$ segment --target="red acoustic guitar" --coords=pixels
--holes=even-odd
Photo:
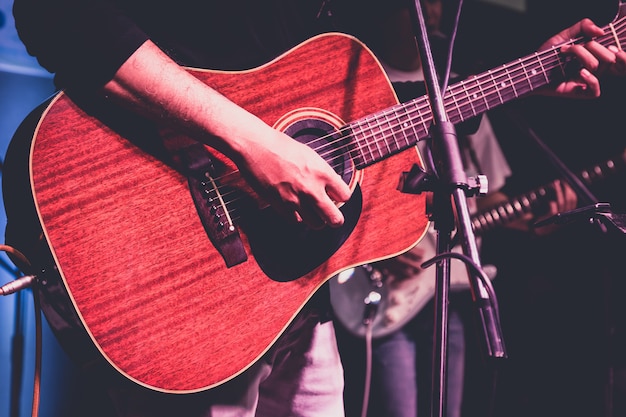
[[[32,127],[30,134],[17,134],[11,142],[3,181],[6,210],[13,236],[42,236],[64,285],[70,305],[102,355],[123,375],[150,389],[174,393],[198,392],[219,385],[241,373],[266,352],[321,285],[343,269],[403,253],[418,243],[428,228],[424,197],[397,192],[399,176],[421,160],[414,145],[427,136],[431,118],[427,96],[399,105],[389,82],[373,54],[359,40],[340,34],[327,34],[310,39],[265,66],[236,73],[193,69],[188,71],[268,123],[315,148],[347,181],[354,191],[351,199],[341,207],[347,221],[341,229],[315,231],[283,222],[245,184],[232,162],[217,152],[174,133],[94,103],[79,106],[62,91],[54,96],[24,123]],[[521,59],[451,86],[445,95],[445,104],[453,123],[460,122],[563,77],[568,61],[554,48]],[[597,41],[607,45],[625,41],[621,20]],[[30,261],[45,268],[37,258]]]

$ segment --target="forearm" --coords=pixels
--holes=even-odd
[[[164,54],[156,45],[149,41],[141,46],[120,68],[113,79],[104,86],[104,94],[107,98],[160,123],[165,124],[213,147],[236,160],[242,156],[261,140],[266,141],[263,147],[272,146],[267,141],[280,136],[261,120],[229,100],[199,80]]]
[[[119,69],[112,80],[105,85],[103,91],[105,96],[152,119],[169,126],[217,149],[234,161],[245,175],[268,201],[288,216],[303,219],[316,228],[325,223],[336,226],[343,223],[343,216],[333,201],[343,202],[347,200],[351,193],[349,188],[324,160],[309,147],[293,140],[285,134],[271,127],[257,117],[226,98],[171,60],[149,40],[138,48]]]

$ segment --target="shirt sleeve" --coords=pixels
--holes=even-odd
[[[17,32],[27,49],[28,53],[36,57],[41,65],[55,75],[55,83],[59,88],[79,90],[83,93],[100,87],[113,78],[114,74],[133,52],[147,40],[147,36],[134,22],[111,3],[101,0],[14,0],[13,11]]]

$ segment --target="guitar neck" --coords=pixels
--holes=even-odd
[[[584,41],[580,37],[543,51],[531,54],[517,60],[466,79],[450,86],[443,97],[444,106],[449,119],[453,124],[462,122],[515,99],[526,95],[549,84],[564,80],[578,65],[571,58],[560,53],[560,48],[565,45],[580,43]],[[357,168],[361,169],[415,145],[419,141],[428,137],[432,119],[432,115],[428,96],[422,96],[350,123],[345,127],[344,133],[353,139],[352,158]],[[599,43],[606,46],[626,43],[623,17],[605,27],[605,34],[594,39]]]
[[[536,208],[546,204],[554,195],[555,191],[551,183],[533,190],[520,196],[513,198],[472,216],[471,221],[473,229],[477,235],[519,219],[527,213],[531,212]],[[626,151],[618,157],[608,160],[601,164],[598,164],[579,173],[578,178],[587,185],[591,185],[623,169],[626,164]]]

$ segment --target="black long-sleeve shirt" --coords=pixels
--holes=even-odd
[[[272,0],[260,2],[255,0],[202,1],[194,0],[161,1],[145,0],[15,0],[13,9],[18,33],[30,53],[38,58],[40,64],[55,75],[55,83],[61,88],[95,88],[103,85],[112,78],[119,67],[140,45],[150,38],[180,64],[197,67],[231,70],[251,68],[266,62],[292,46],[321,31],[330,29],[328,14],[323,9],[324,2],[320,0]]]

